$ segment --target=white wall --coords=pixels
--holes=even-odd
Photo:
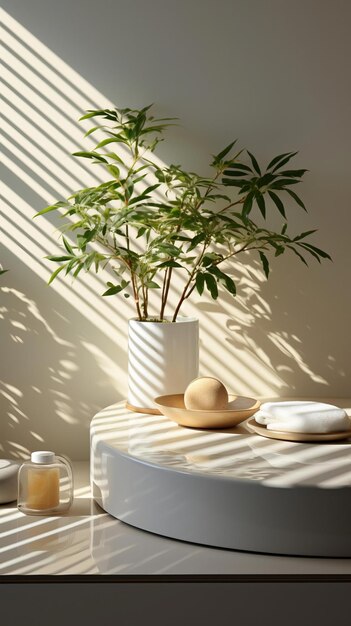
[[[113,102],[118,106],[142,106],[155,101],[157,113],[180,116],[183,126],[170,132],[167,146],[162,146],[161,159],[206,172],[209,156],[237,137],[264,162],[280,152],[299,150],[295,163],[310,170],[300,191],[309,209],[308,215],[291,205],[288,216],[292,232],[318,227],[315,243],[330,252],[334,262],[305,268],[295,258],[281,257],[272,263],[272,278],[266,283],[252,258],[234,270],[241,292],[235,303],[226,295],[217,303],[195,297],[183,313],[199,315],[202,329],[202,371],[222,378],[228,387],[246,395],[277,396],[350,397],[350,311],[351,307],[350,196],[350,36],[351,4],[346,0],[220,0],[214,1],[120,0],[3,0],[5,36],[4,143],[5,172],[2,264],[11,270],[1,278],[3,342],[1,378],[5,395],[1,403],[0,443],[3,455],[24,456],[34,448],[55,448],[78,459],[88,457],[88,425],[96,409],[126,396],[126,321],[132,312],[127,302],[99,298],[103,288],[99,278],[84,276],[78,285],[62,279],[49,288],[46,284],[52,266],[42,258],[56,250],[55,218],[31,220],[36,210],[95,179],[88,165],[76,162],[69,154],[85,145],[77,119],[84,109]]]

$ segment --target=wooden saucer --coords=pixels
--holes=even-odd
[[[257,412],[260,406],[260,402],[253,398],[234,395],[229,395],[229,401],[227,410],[217,410],[207,411],[186,409],[184,405],[184,394],[162,395],[154,399],[155,404],[162,414],[181,425],[193,428],[216,429],[230,428],[250,417]]]
[[[347,439],[351,437],[351,430],[326,433],[302,433],[268,430],[265,425],[258,424],[254,419],[250,419],[245,425],[250,431],[255,433],[264,437],[294,442],[324,442],[342,440]]]

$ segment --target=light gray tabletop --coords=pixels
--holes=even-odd
[[[75,495],[74,503],[67,515],[59,517],[38,517],[26,516],[18,511],[15,503],[0,506],[0,575],[193,575],[263,575],[326,575],[351,575],[351,558],[317,558],[277,556],[213,548],[173,540],[136,529],[112,517],[101,509],[91,498],[88,462],[74,463]],[[93,424],[96,439],[109,437],[111,444],[117,440],[119,445],[133,455],[148,454],[159,462],[193,472],[211,471],[231,474],[236,471],[243,480],[266,481],[289,485],[296,482],[313,483],[325,488],[351,484],[350,442],[319,446],[295,444],[270,440],[254,436],[248,437],[244,431],[235,433],[192,431],[180,429],[160,416],[151,416],[139,425],[136,413],[123,419],[117,432],[111,433],[111,422],[116,420],[116,409],[100,413],[100,422]],[[338,404],[345,407],[350,415],[351,402],[338,400]],[[233,452],[241,461],[233,467]],[[120,404],[121,415],[125,412]],[[330,462],[334,469],[330,473]]]
[[[1,505],[0,510],[0,575],[7,575],[200,575],[327,575],[351,575],[351,559],[332,559],[274,556],[211,548],[169,539],[138,530],[108,515],[93,502],[90,496],[88,463],[74,463],[75,497],[73,506],[68,514],[62,517],[31,517],[20,513],[14,505]]]
[[[104,442],[111,448],[147,463],[152,463],[164,469],[193,474],[203,474],[237,480],[259,481],[265,485],[280,488],[306,485],[324,488],[337,488],[351,485],[351,439],[320,444],[312,443],[299,443],[269,439],[250,432],[244,423],[232,429],[218,430],[198,430],[181,427],[162,415],[149,415],[127,411],[122,402],[103,409],[93,419],[91,425],[92,446],[96,447],[100,442]],[[351,417],[351,408],[346,409]]]
[[[210,548],[169,539],[138,530],[115,519],[94,504],[90,496],[88,463],[74,463],[75,498],[72,510],[64,517],[34,517],[22,515],[14,505],[1,505],[0,510],[0,575],[7,575],[132,575],[310,575],[351,575],[351,559],[329,559],[273,556]]]

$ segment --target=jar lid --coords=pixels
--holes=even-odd
[[[31,460],[33,463],[42,464],[50,464],[55,462],[55,453],[50,451],[36,451],[31,453]]]

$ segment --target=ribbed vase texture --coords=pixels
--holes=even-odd
[[[175,323],[143,322],[135,319],[129,320],[128,351],[128,404],[142,408],[155,408],[153,400],[157,396],[184,392],[189,383],[198,376],[199,358],[199,328],[197,319],[181,317]]]

